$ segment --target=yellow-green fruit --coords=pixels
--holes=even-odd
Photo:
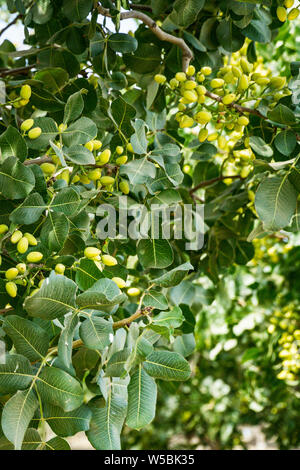
[[[86,148],[91,152],[92,152],[94,148],[93,141],[88,141],[90,142],[85,143],[84,147]]]
[[[33,140],[38,138],[41,135],[42,131],[40,127],[36,127],[34,128],[29,130],[28,135],[29,139]]]
[[[197,93],[195,91],[189,90],[185,90],[187,91],[184,91],[183,95],[185,99],[192,103],[197,101],[198,97]]]
[[[25,236],[23,237],[22,237],[20,241],[19,241],[17,245],[17,249],[20,254],[24,254],[28,249],[29,243],[28,244],[28,240]]]
[[[37,241],[35,237],[31,234],[30,233],[26,233],[25,232],[24,237],[26,237],[28,241],[30,246],[35,246],[37,245]]]
[[[21,88],[20,93],[20,97],[26,100],[29,100],[31,96],[31,89],[30,85],[23,85]]]
[[[101,152],[99,156],[97,157],[97,161],[101,164],[105,164],[109,162],[111,156],[111,152],[110,149],[105,149],[105,150]]]
[[[109,176],[104,176],[100,178],[100,183],[105,186],[106,186],[114,184],[115,180],[113,177]]]
[[[293,334],[296,340],[300,340],[300,330],[295,330]]]
[[[191,65],[189,65],[186,71],[186,74],[189,76],[193,76],[195,73],[195,67]]]
[[[78,175],[74,175],[74,177],[72,179],[72,183],[76,183],[76,182],[80,181],[80,177]]]
[[[120,289],[124,288],[126,286],[126,282],[121,278],[117,277],[113,277],[112,280],[113,281],[115,282]]]
[[[58,175],[57,175],[56,179],[60,179],[66,181],[67,184],[69,184],[70,177],[70,173],[69,170],[64,170]]]
[[[134,151],[133,147],[131,143],[128,143],[126,147],[128,151],[130,151],[132,154]]]
[[[80,178],[80,182],[84,184],[89,184],[90,182],[90,180],[87,175],[81,175]]]
[[[67,124],[61,123],[58,127],[59,132],[64,132],[67,128]]]
[[[242,74],[242,72],[240,68],[236,66],[232,66],[232,71],[233,75],[237,78],[240,78]]]
[[[5,286],[7,292],[9,296],[15,298],[17,294],[17,287],[15,283],[13,282],[7,282]]]
[[[206,91],[207,91],[205,86],[202,85],[198,85],[196,88],[196,93],[197,91],[198,95],[202,96],[205,95]]]
[[[243,126],[247,126],[249,124],[249,120],[246,116],[242,116],[240,117],[239,117],[237,121],[238,125]]]
[[[99,140],[95,139],[91,142],[93,142],[93,150],[99,150],[102,146],[102,142]]]
[[[208,135],[208,130],[206,129],[201,129],[198,135],[198,139],[200,143],[204,142],[206,139]]]
[[[154,79],[156,83],[161,84],[165,83],[166,79],[166,77],[164,75],[160,74],[156,74],[154,78]]]
[[[226,146],[226,142],[227,142],[225,137],[223,136],[219,136],[218,139],[218,145],[220,149],[224,149]]]
[[[135,287],[132,287],[127,290],[127,294],[131,297],[133,297],[137,296],[141,293],[140,289]]]
[[[210,112],[206,111],[199,111],[195,116],[195,120],[200,124],[206,124],[211,121],[212,117],[212,115]]]
[[[270,83],[270,79],[266,77],[261,77],[259,78],[258,78],[254,81],[260,86],[264,86],[269,84]]]
[[[206,66],[201,68],[201,73],[205,75],[206,76],[210,75],[212,72],[212,71],[211,67]]]
[[[104,265],[109,266],[113,266],[117,265],[118,262],[117,261],[113,256],[107,255],[103,255],[102,254],[101,259]]]
[[[191,80],[186,80],[188,81],[184,82],[183,86],[185,90],[192,90],[196,88],[197,84],[195,81]]]
[[[55,165],[54,165],[50,163],[44,163],[40,165],[40,167],[44,174],[48,175],[52,175],[55,171]]]
[[[288,20],[292,20],[291,21],[296,19],[297,17],[298,19],[299,14],[299,10],[297,8],[293,8],[289,13],[288,16]]]
[[[222,102],[226,105],[227,105],[231,104],[234,100],[235,102],[236,97],[237,96],[233,93],[231,93],[226,95],[222,98]]]
[[[126,163],[128,159],[129,158],[125,155],[118,157],[116,160],[117,165],[122,165]]]
[[[38,284],[38,287],[41,288],[43,283],[45,279],[41,279]]]
[[[276,11],[278,19],[282,22],[285,22],[287,18],[287,12],[286,8],[285,8],[281,6],[279,6]]]
[[[196,76],[197,81],[201,83],[201,82],[205,81],[205,75],[202,73],[198,72]]]
[[[119,189],[120,189],[122,193],[126,195],[129,194],[130,190],[130,189],[129,185],[127,181],[121,181],[119,185]]]
[[[34,124],[34,120],[32,119],[28,119],[24,121],[23,121],[20,127],[23,132],[25,132],[31,129]]]
[[[100,179],[101,177],[101,169],[97,168],[88,172],[88,178],[92,181],[96,181]]]
[[[219,135],[216,131],[215,133],[213,133],[209,135],[208,135],[207,139],[209,142],[212,141],[217,140]]]
[[[26,264],[24,263],[18,263],[16,266],[17,269],[20,274],[24,274],[26,271]]]
[[[249,63],[247,59],[243,57],[240,60],[240,64],[242,69],[244,73],[248,74],[252,71],[253,67],[253,64]]]
[[[223,79],[217,78],[215,79],[213,79],[210,83],[212,88],[214,89],[222,87],[224,84],[225,83]]]
[[[194,119],[188,116],[182,116],[182,118],[180,120],[180,127],[183,128],[188,128],[193,126],[194,124]]]
[[[43,256],[44,255],[40,252],[33,252],[35,251],[31,252],[27,255],[27,261],[32,263],[36,263],[42,260]]]
[[[247,76],[243,74],[239,80],[239,89],[243,91],[247,89],[249,86],[249,80]]]
[[[26,106],[29,102],[29,100],[23,99],[22,98],[19,102],[21,106]]]
[[[293,6],[294,2],[294,0],[285,0],[284,2],[284,6],[287,8],[291,8]]]
[[[101,252],[102,251],[95,247],[86,247],[84,251],[84,255],[86,258],[93,259],[97,258],[100,254]]]
[[[12,234],[12,235],[10,239],[11,243],[15,244],[19,242],[19,241],[23,236],[22,232],[18,230],[16,231]]]
[[[175,76],[176,80],[179,82],[184,82],[186,79],[186,74],[183,72],[177,72]]]
[[[286,84],[286,77],[274,77],[272,78],[271,78],[269,86],[274,89],[282,89]]]
[[[8,226],[5,224],[0,224],[0,235],[1,235],[7,232],[8,230]]]
[[[170,83],[170,87],[173,89],[177,87],[178,87],[179,83],[179,82],[176,78],[172,78],[169,83]]]
[[[62,263],[58,263],[57,265],[56,263],[55,270],[56,274],[60,274],[63,275],[65,271],[65,267]]]
[[[124,150],[123,146],[117,146],[116,149],[116,153],[119,155],[123,155],[121,154],[125,151]]]
[[[7,280],[11,280],[15,279],[18,276],[19,272],[17,268],[10,268],[5,272],[5,276]]]

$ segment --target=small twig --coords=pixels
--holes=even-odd
[[[190,189],[189,193],[192,194],[198,190],[198,189],[206,187],[211,185],[217,182],[227,179],[238,179],[242,180],[245,178],[243,178],[239,175],[230,175],[228,176],[221,176],[208,180],[204,181],[200,183],[196,186],[194,188]]]
[[[152,11],[152,7],[149,5],[130,4],[129,7],[132,9],[144,11],[147,11],[151,13]]]
[[[184,73],[188,67],[190,62],[193,57],[193,53],[182,38],[179,38],[163,31],[152,18],[145,14],[139,11],[132,10],[120,13],[120,20],[123,20],[131,18],[137,19],[141,21],[150,28],[153,33],[161,40],[177,45],[182,51],[182,68]],[[104,16],[111,17],[109,10],[98,5],[98,10],[100,14]]]
[[[13,307],[10,307],[6,308],[0,309],[0,315],[6,314],[8,312],[14,310],[14,309]]]
[[[27,72],[36,66],[36,64],[31,64],[33,65],[30,65],[13,69],[4,69],[0,70],[0,76],[3,77],[10,75],[26,74]]]
[[[22,16],[21,14],[18,14],[14,19],[3,28],[0,32],[0,36],[8,29],[18,21]]]

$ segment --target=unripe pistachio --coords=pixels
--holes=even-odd
[[[80,178],[80,182],[84,184],[89,184],[90,182],[90,180],[87,175],[81,175]]]
[[[64,132],[67,128],[68,127],[67,124],[63,123],[61,123],[58,127],[58,129],[60,133]]]
[[[199,104],[203,104],[205,101],[205,95],[200,95],[198,98],[198,102]]]
[[[1,235],[7,232],[8,230],[8,226],[5,224],[0,224],[0,235]]]
[[[285,0],[284,2],[284,6],[287,8],[291,8],[294,4],[294,0]]]
[[[260,86],[265,86],[269,84],[270,83],[270,79],[266,77],[261,77],[259,78],[258,78],[254,81]]]
[[[106,186],[114,184],[115,180],[113,177],[109,176],[104,176],[100,178],[100,183],[105,186]]]
[[[101,259],[104,265],[109,266],[114,266],[118,264],[117,260],[113,256],[107,255],[103,255],[102,254]]]
[[[29,246],[28,240],[25,236],[23,237],[22,237],[20,241],[19,241],[17,245],[17,249],[20,254],[25,254],[28,249],[28,244]]]
[[[60,274],[63,275],[65,271],[65,267],[64,264],[60,263],[58,263],[57,265],[56,263],[55,270],[56,274]]]
[[[160,74],[156,74],[154,77],[155,82],[159,84],[161,84],[165,83],[166,79],[165,75]]]
[[[93,142],[94,141],[90,141],[84,144],[85,149],[86,148],[91,152],[92,152],[94,147]]]
[[[80,179],[79,175],[74,175],[74,177],[72,179],[72,183],[76,183],[76,182],[80,181]]]
[[[24,263],[18,263],[16,266],[16,268],[20,274],[24,274],[26,271],[26,264]]]
[[[247,126],[249,123],[249,119],[245,116],[240,116],[237,121],[237,123],[241,126]]]
[[[32,119],[25,119],[27,120],[23,121],[20,127],[20,129],[24,132],[25,132],[31,129],[34,124],[34,120]]]
[[[203,85],[199,85],[196,87],[196,91],[200,96],[205,95],[206,91],[207,91],[205,86]]]
[[[30,246],[35,246],[37,245],[37,241],[35,237],[31,234],[30,233],[26,233],[25,232],[24,237],[26,237],[28,241]]]
[[[204,82],[206,77],[205,76],[203,73],[198,72],[196,76],[196,80],[201,83]]]
[[[195,116],[195,120],[200,124],[206,124],[211,121],[212,117],[212,115],[210,112],[206,111],[199,111]]]
[[[235,83],[237,79],[232,72],[227,72],[224,77],[224,79],[225,83],[229,84],[233,84]]]
[[[5,286],[7,292],[9,296],[13,298],[16,297],[17,293],[17,287],[15,283],[13,282],[7,282]]]
[[[186,74],[183,72],[177,72],[175,76],[176,80],[179,82],[184,82],[186,79]]]
[[[239,80],[239,86],[238,84],[239,89],[243,91],[247,89],[249,86],[249,80],[248,78],[244,73]]]
[[[130,297],[134,297],[139,295],[141,292],[139,288],[134,287],[130,287],[127,291],[127,293]]]
[[[15,231],[12,235],[10,239],[11,243],[15,244],[19,242],[19,241],[22,237],[23,235],[21,231],[20,230],[16,230],[18,231]]]
[[[119,187],[119,188],[122,192],[122,193],[126,195],[129,194],[130,190],[130,189],[129,185],[127,181],[124,180],[120,182]]]
[[[226,146],[226,142],[227,142],[225,137],[223,136],[219,136],[218,139],[218,145],[220,149],[224,149]]]
[[[177,86],[178,88],[179,82],[176,78],[172,78],[169,83],[170,83],[170,87],[173,89],[175,89]]]
[[[15,279],[18,276],[19,272],[17,268],[10,268],[5,272],[5,276],[7,280],[11,280]]]
[[[40,165],[40,167],[44,174],[48,175],[52,175],[55,171],[55,165],[54,165],[50,163],[44,163]]]
[[[112,281],[114,281],[120,289],[124,288],[126,285],[126,283],[122,278],[118,277],[114,277],[113,276]]]
[[[187,90],[194,90],[192,89],[196,88],[197,84],[195,81],[191,80],[187,80],[187,81],[183,83],[184,89]]]
[[[30,129],[28,133],[28,138],[32,140],[36,139],[41,136],[42,131],[40,127],[36,127],[31,129]]]
[[[270,81],[269,86],[274,89],[282,89],[286,84],[286,77],[272,77]]]
[[[194,121],[193,118],[185,115],[180,119],[180,128],[188,128],[193,126],[194,125]]]
[[[214,133],[213,133],[209,135],[208,134],[207,140],[210,142],[218,139],[219,134],[216,132]]]
[[[286,21],[287,17],[287,12],[286,8],[285,8],[281,6],[277,7],[276,13],[279,20],[279,21],[284,22]]]
[[[131,143],[128,143],[126,147],[129,152],[133,153],[134,151],[133,147]]]
[[[181,101],[178,105],[179,112],[180,111],[184,111],[186,109],[186,105],[183,103]]]
[[[96,160],[101,164],[103,164],[103,165],[108,163],[110,159],[111,155],[111,153],[110,149],[104,149],[97,158]]]
[[[84,251],[84,256],[89,259],[94,259],[98,257],[100,255],[101,251],[101,250],[95,247],[86,247]]]
[[[31,89],[30,85],[26,85],[26,84],[22,86],[20,92],[20,97],[26,100],[29,100],[31,96]]]
[[[206,139],[208,135],[208,130],[206,129],[201,129],[198,135],[198,139],[200,143],[204,142]]]
[[[99,140],[95,139],[91,142],[93,142],[93,150],[99,150],[102,146],[102,142]]]
[[[224,84],[225,83],[223,79],[219,78],[212,79],[210,83],[212,88],[214,89],[222,87]]]
[[[38,287],[41,288],[43,283],[45,280],[46,279],[41,279],[38,284]]]
[[[236,99],[236,95],[234,93],[230,93],[230,94],[225,95],[222,99],[223,104],[228,105],[235,101]]]
[[[40,252],[33,252],[35,251],[31,252],[27,255],[27,261],[31,263],[36,263],[42,260],[43,256],[44,255]]]
[[[247,59],[243,57],[240,60],[240,64],[242,69],[245,74],[249,74],[252,70],[253,68],[253,64],[249,63]]]
[[[201,73],[205,75],[205,76],[209,76],[212,72],[212,71],[211,67],[205,66],[201,68]]]
[[[186,71],[186,74],[189,76],[193,76],[195,73],[195,67],[193,65],[189,65]]]
[[[191,103],[196,102],[198,100],[198,96],[196,92],[191,90],[186,90],[188,91],[184,91],[183,95],[186,100]]]
[[[240,78],[242,74],[242,73],[239,67],[235,66],[232,66],[232,71],[233,75],[237,78]]]
[[[116,160],[117,165],[122,165],[126,163],[128,159],[129,158],[125,155],[118,157]]]
[[[95,169],[94,169],[88,172],[88,178],[92,181],[96,181],[100,179],[101,177],[101,169],[97,168]]]
[[[65,181],[66,181],[67,184],[69,184],[70,177],[70,173],[69,170],[63,170],[60,174],[56,176],[56,179],[61,179]]]
[[[116,153],[119,155],[123,155],[121,154],[125,151],[124,150],[123,146],[117,146],[116,149]]]

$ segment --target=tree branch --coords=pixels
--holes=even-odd
[[[193,188],[189,190],[189,193],[192,194],[198,190],[198,189],[206,187],[211,185],[217,182],[227,179],[238,179],[242,180],[245,178],[243,178],[239,175],[230,175],[228,176],[221,176],[208,180],[202,182]]]
[[[9,23],[0,31],[0,36],[8,29],[18,21],[22,16],[20,13],[19,15],[18,15]]]
[[[131,18],[137,19],[141,21],[151,29],[151,30],[160,40],[168,42],[178,46],[182,51],[182,68],[184,72],[185,72],[190,62],[193,57],[193,53],[182,38],[179,38],[163,31],[156,23],[152,18],[145,14],[139,11],[133,10],[131,11],[125,11],[120,14],[120,20],[123,20]],[[109,10],[99,5],[98,6],[98,10],[100,14],[104,16],[111,17]]]
[[[152,7],[149,5],[145,5],[133,4],[133,3],[128,6],[132,9],[144,11],[152,12]]]
[[[0,76],[3,77],[10,75],[26,74],[27,72],[36,66],[36,64],[32,64],[30,65],[13,69],[4,69],[0,70]]]

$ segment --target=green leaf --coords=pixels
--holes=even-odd
[[[140,154],[144,154],[147,153],[147,149],[148,143],[146,136],[145,129],[146,127],[144,121],[140,119],[136,119],[133,123],[133,126],[136,132],[132,135],[130,140],[134,151],[134,153]]]
[[[6,354],[5,363],[0,363],[0,394],[3,395],[10,393],[15,393],[16,391],[25,389],[29,386],[31,382],[33,377],[32,370],[29,360],[23,356],[16,354],[10,355]]]
[[[118,287],[115,282],[107,278],[99,280],[89,289],[83,293],[78,296],[76,300],[78,305],[81,309],[86,308],[90,308],[98,310],[102,310],[108,307],[121,303],[126,299],[126,295],[122,293]]]
[[[53,367],[45,367],[40,374],[36,383],[37,390],[41,397],[42,402],[44,401],[53,405],[61,407],[65,411],[69,412],[77,408],[82,405],[84,397],[84,393],[79,382],[63,370]]]
[[[278,123],[282,124],[291,125],[295,124],[295,116],[292,110],[290,109],[286,106],[280,103],[275,107],[275,108],[268,112],[267,117],[271,120]]]
[[[171,21],[173,23],[178,26],[186,28],[187,27],[196,21],[198,15],[204,5],[204,0],[176,0],[173,5],[173,9],[172,13],[168,16],[167,20]]]
[[[77,311],[65,317],[64,329],[63,329],[59,338],[58,345],[58,362],[55,364],[57,365],[67,372],[72,375],[76,375],[74,369],[72,365],[72,355],[73,351],[72,346],[73,339],[75,332],[75,330],[78,324],[78,316]]]
[[[55,437],[44,443],[41,449],[41,450],[45,450],[62,451],[71,450],[69,443],[65,440],[59,437]]]
[[[64,122],[66,124],[80,117],[80,116],[83,111],[84,106],[84,102],[82,96],[82,91],[80,91],[73,93],[68,99],[65,107],[63,123]]]
[[[276,147],[279,152],[286,156],[290,156],[294,150],[297,144],[297,142],[296,135],[291,131],[287,130],[279,133],[276,137],[274,141],[274,143]]]
[[[189,333],[191,334],[184,334],[180,336],[177,336],[173,344],[174,351],[178,353],[184,357],[187,357],[191,355],[194,351],[196,347],[195,339],[193,333]]]
[[[162,269],[168,267],[173,261],[173,257],[174,257],[172,248],[168,240],[164,239],[143,239],[138,242],[137,249],[137,253],[139,260],[145,269],[152,268],[158,269]]]
[[[38,406],[38,401],[33,390],[30,389],[25,391],[19,391],[6,402],[3,410],[1,423],[3,432],[7,438],[14,446],[16,450],[20,450],[21,448],[25,433],[34,414]]]
[[[156,169],[155,165],[147,160],[147,157],[144,158],[133,160],[126,164],[121,166],[120,171],[120,175],[127,175],[129,179],[130,183],[134,185],[147,183],[151,179],[155,178],[156,173]]]
[[[148,43],[140,43],[137,49],[134,54],[127,54],[123,56],[123,60],[128,68],[136,73],[141,74],[154,74],[161,62],[161,51],[159,47],[155,45]]]
[[[180,308],[178,307],[173,307],[171,311],[166,312],[162,312],[154,317],[152,321],[153,324],[157,326],[169,328],[178,328],[183,323],[184,319],[184,317]]]
[[[180,354],[174,352],[164,351],[154,351],[148,355],[144,363],[144,369],[150,376],[164,380],[180,381],[184,381],[190,378],[191,372],[189,364]]]
[[[188,271],[194,269],[192,265],[191,264],[187,262],[177,267],[157,278],[152,280],[152,282],[162,287],[169,287],[178,285],[183,279]]]
[[[18,131],[13,126],[9,125],[3,134],[1,134],[0,139],[1,160],[2,162],[8,157],[13,156],[17,158],[22,162],[26,159],[27,155],[27,147],[26,143],[24,139]]]
[[[251,136],[250,139],[250,144],[251,148],[255,154],[263,156],[267,158],[272,157],[273,155],[273,149],[268,145],[266,143],[261,137],[255,136]]]
[[[39,434],[38,431],[32,428],[30,428],[26,431],[22,445],[21,450],[36,450],[39,446],[41,443],[41,439]],[[0,438],[0,450],[14,450],[14,445],[7,439],[3,436],[1,437]]]
[[[31,10],[32,15],[33,19],[34,22],[41,25],[46,23],[51,19],[53,12],[53,5],[51,4],[51,0],[37,0]]]
[[[67,17],[70,21],[75,21],[79,22],[87,17],[92,8],[93,2],[92,0],[64,0],[63,3],[62,8],[62,12],[66,18]]]
[[[110,48],[116,52],[124,53],[128,53],[135,52],[138,46],[138,42],[135,38],[128,34],[120,33],[115,33],[110,36],[108,40],[108,45],[109,43]]]
[[[92,152],[91,152],[85,147],[81,145],[73,145],[69,148],[65,147],[63,149],[64,154],[66,158],[66,159],[76,164],[81,165],[88,165],[95,164],[95,159]]]
[[[48,320],[52,320],[61,316],[71,311],[76,307],[75,300],[75,296],[77,288],[76,284],[70,279],[64,276],[52,273],[49,278],[46,278],[38,292],[31,296],[26,298],[24,306],[28,313],[32,316]]]
[[[33,127],[40,127],[42,131],[41,135],[37,138],[33,140],[26,137],[26,141],[29,148],[34,149],[40,150],[45,149],[49,146],[49,140],[54,141],[58,133],[58,128],[56,122],[52,118],[46,117],[39,117],[34,119],[34,123]]]
[[[66,70],[58,67],[48,67],[50,68],[45,68],[37,72],[34,77],[35,80],[43,81],[45,87],[52,93],[60,93],[60,91],[69,79],[69,75]]]
[[[43,359],[47,352],[49,347],[49,339],[47,333],[39,326],[33,322],[16,315],[10,315],[5,317],[3,325],[3,328],[6,333],[11,339],[17,352],[18,353],[28,358],[32,362]]]
[[[126,102],[123,98],[119,97],[112,102],[111,109],[111,115],[115,124],[119,131],[128,137],[134,132],[134,128],[132,127],[131,120],[136,116],[136,112],[133,106]]]
[[[255,200],[255,206],[258,216],[262,220],[265,229],[274,230],[278,230],[287,226],[290,222],[296,208],[297,196],[298,194],[293,185],[289,181],[286,176],[282,177],[271,177],[263,180],[260,184],[256,193]]]
[[[112,322],[106,320],[100,317],[90,314],[88,318],[82,323],[79,330],[79,334],[85,346],[89,348],[98,350],[103,351],[105,347],[111,343],[111,338],[113,333],[113,329]]]
[[[38,221],[40,217],[47,207],[42,197],[39,193],[32,193],[25,199],[23,203],[16,208],[10,215],[9,218],[12,223],[29,225],[34,223]]]
[[[22,164],[17,158],[13,157],[8,157],[0,167],[0,191],[1,195],[8,199],[20,199],[24,198],[31,192],[34,187],[35,183],[35,178],[33,172],[27,167]]]
[[[267,24],[259,20],[252,20],[250,24],[243,29],[241,31],[242,34],[247,37],[254,41],[262,43],[269,43],[271,40],[271,31]]]
[[[65,214],[67,216],[75,216],[80,206],[80,197],[77,191],[71,187],[67,187],[62,189],[54,198],[51,203],[49,207],[51,210]]]
[[[227,20],[223,19],[217,28],[216,33],[219,42],[224,49],[229,52],[235,52],[241,49],[244,43],[245,39],[241,34],[239,29],[233,24],[231,19]]]
[[[89,289],[94,283],[103,277],[103,273],[99,269],[94,261],[84,258],[82,258],[79,263],[76,267],[76,275],[75,279],[76,283],[81,290],[85,291]]]
[[[52,405],[46,402],[43,406],[43,416],[55,434],[62,437],[69,437],[74,435],[81,431],[85,431],[89,429],[90,422],[92,414],[90,409],[87,406],[83,405],[73,411],[67,412],[60,408]]]
[[[156,309],[163,310],[169,309],[168,308],[168,302],[166,298],[162,293],[154,291],[155,290],[152,290],[148,291],[143,300],[143,302],[144,306],[148,307],[152,307]]]
[[[66,216],[62,213],[48,211],[48,216],[44,224],[42,230],[40,234],[41,241],[52,251],[59,251],[63,246],[68,236],[69,230],[69,221]]]
[[[89,141],[95,138],[97,134],[97,127],[95,123],[90,119],[86,117],[82,117],[71,124],[62,134],[63,144],[68,147],[80,144],[84,144]]]
[[[127,374],[126,363],[127,363],[131,353],[131,349],[130,348],[126,348],[122,350],[115,352],[110,358],[107,364],[106,371],[106,376],[111,377],[121,377]]]
[[[170,297],[173,304],[177,305],[184,304],[189,305],[193,302],[195,295],[195,287],[191,282],[187,281],[182,281],[181,283],[174,287],[170,290]]]
[[[157,387],[155,382],[143,369],[141,363],[138,370],[132,375],[128,388],[128,407],[126,423],[129,427],[138,430],[147,425],[153,420],[155,416],[157,395]]]

